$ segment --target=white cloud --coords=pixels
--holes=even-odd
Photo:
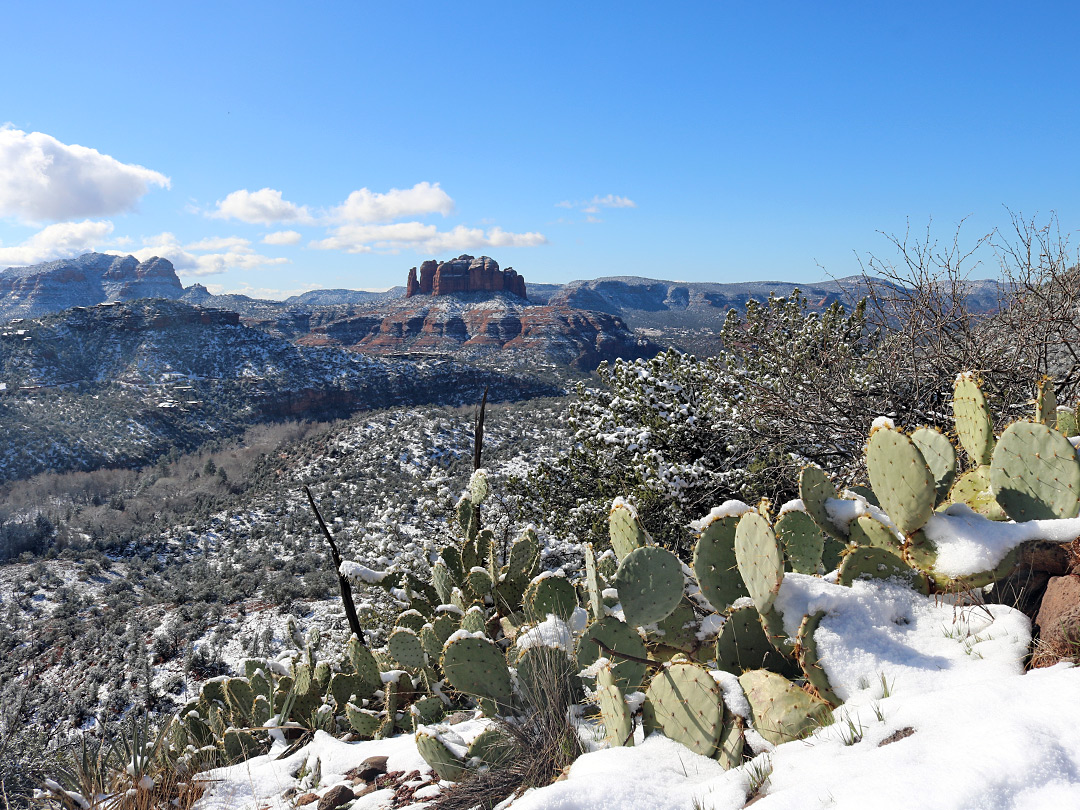
[[[0,216],[13,217],[25,222],[108,216],[132,209],[151,186],[170,187],[170,179],[158,172],[133,164],[125,164],[92,148],[65,144],[51,136],[40,132],[27,133],[6,125],[0,127]]]
[[[95,245],[108,236],[113,230],[113,223],[106,220],[99,221],[85,220],[81,222],[66,222],[49,225],[19,245],[8,247],[0,247],[0,267],[29,265],[60,258],[72,257],[91,251]]]
[[[436,226],[417,222],[405,222],[379,225],[344,225],[335,229],[330,237],[310,243],[312,248],[342,250],[349,253],[394,252],[406,248],[428,253],[487,247],[524,247],[544,244],[548,241],[544,235],[536,232],[514,233],[495,227],[486,231],[479,228],[469,228],[460,225],[448,231],[439,231]]]
[[[262,255],[255,252],[249,240],[237,237],[209,238],[182,245],[173,233],[165,232],[143,240],[143,248],[130,252],[142,261],[156,255],[170,260],[179,274],[187,276],[200,276],[217,274],[232,270],[245,270],[256,269],[264,266],[289,263],[287,259]]]
[[[556,207],[571,209],[578,209],[587,214],[595,214],[604,208],[637,208],[636,203],[629,198],[617,195],[609,194],[604,196],[595,195],[591,200],[579,201],[572,201],[566,200],[556,203]],[[585,221],[598,222],[602,220],[588,219]]]
[[[262,242],[269,245],[291,245],[299,243],[303,237],[299,232],[292,230],[285,230],[270,233],[263,237]]]
[[[284,199],[281,191],[268,188],[264,188],[254,192],[243,189],[232,192],[217,204],[217,209],[209,213],[210,217],[224,219],[236,219],[247,223],[268,225],[286,221],[311,222],[311,217],[306,207],[297,205]]]
[[[352,192],[343,204],[332,210],[330,217],[331,221],[368,223],[387,222],[407,216],[421,216],[438,212],[444,216],[454,212],[454,201],[441,187],[439,183],[420,182],[409,189],[392,189],[385,193],[377,193],[365,188]]]

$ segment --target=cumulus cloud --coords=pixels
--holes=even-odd
[[[152,186],[170,188],[169,177],[136,164],[126,164],[86,146],[64,144],[52,136],[39,132],[25,132],[6,125],[0,127],[0,216],[11,217],[27,222],[108,216],[132,209]]]
[[[444,216],[454,212],[454,201],[441,187],[439,183],[420,182],[408,189],[392,189],[385,193],[373,192],[366,188],[352,192],[343,204],[332,210],[330,217],[331,221],[362,223],[388,222],[408,216],[422,216],[438,212]]]
[[[596,194],[591,200],[570,201],[566,200],[557,203],[556,207],[579,210],[587,214],[595,214],[604,208],[637,208],[636,203],[629,198],[613,194],[609,194],[602,197]],[[588,221],[601,221],[591,217]]]
[[[514,233],[495,227],[486,230],[459,225],[448,231],[439,231],[436,226],[414,221],[410,222],[376,225],[347,225],[337,228],[328,238],[310,243],[312,248],[341,250],[349,253],[396,252],[407,247],[420,252],[431,253],[489,247],[524,247],[544,244],[548,241],[544,235],[536,232]]]
[[[189,276],[200,276],[217,274],[236,269],[245,270],[256,269],[264,266],[289,263],[287,259],[279,257],[271,257],[259,254],[252,248],[249,240],[237,237],[209,238],[183,245],[173,233],[165,232],[143,240],[143,247],[130,252],[142,261],[156,255],[172,262],[179,274]]]
[[[0,267],[23,266],[56,259],[77,256],[90,251],[113,231],[113,223],[106,220],[101,221],[85,220],[81,222],[63,222],[47,226],[17,246],[6,247],[0,246]]]
[[[263,237],[262,242],[269,245],[290,245],[297,244],[301,241],[302,237],[299,232],[292,230],[285,230],[270,233]]]
[[[287,221],[310,222],[311,217],[306,207],[297,205],[284,199],[281,191],[269,188],[265,188],[252,192],[246,189],[241,189],[233,192],[217,203],[217,208],[208,215],[214,218],[233,219],[253,224],[270,225],[274,223]]]

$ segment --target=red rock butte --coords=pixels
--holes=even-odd
[[[524,279],[512,268],[501,270],[495,260],[485,256],[477,258],[465,254],[444,263],[433,260],[424,261],[420,266],[418,279],[416,266],[410,269],[406,289],[406,297],[423,294],[439,296],[460,292],[487,291],[512,293],[526,299],[526,289]]]

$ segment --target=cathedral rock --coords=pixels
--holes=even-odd
[[[525,280],[512,268],[501,270],[495,260],[485,256],[477,258],[464,254],[456,259],[440,263],[430,259],[422,263],[417,277],[417,268],[410,268],[407,284],[406,297],[422,294],[445,295],[456,292],[487,291],[503,291],[512,293],[522,298],[526,298]]]

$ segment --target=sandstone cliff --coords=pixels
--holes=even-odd
[[[521,298],[527,298],[524,279],[512,267],[502,271],[495,260],[485,256],[477,258],[464,254],[456,259],[440,263],[434,260],[422,262],[418,276],[416,267],[410,269],[406,289],[406,297],[423,294],[439,296],[462,292],[509,292]]]

